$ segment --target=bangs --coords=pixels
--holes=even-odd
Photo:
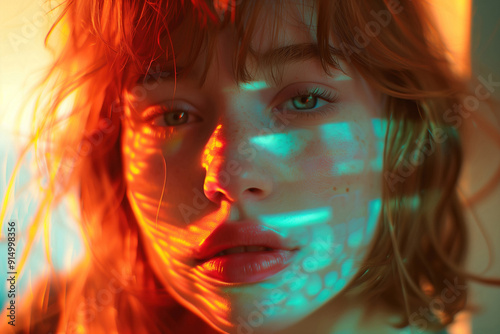
[[[151,78],[157,78],[163,73],[180,78],[192,72],[197,62],[201,65],[198,85],[202,86],[206,80],[208,69],[214,57],[217,34],[231,25],[236,33],[238,45],[232,57],[234,76],[238,83],[247,83],[253,80],[247,65],[249,59],[253,59],[266,66],[265,81],[277,84],[281,81],[285,58],[295,61],[311,58],[319,58],[326,73],[332,68],[339,68],[337,58],[342,53],[329,45],[329,34],[324,32],[327,27],[317,28],[323,18],[315,13],[321,13],[322,9],[317,7],[331,6],[332,1],[296,1],[284,0],[270,1],[258,0],[252,1],[230,0],[192,0],[179,3],[162,1],[156,6],[150,3],[144,3],[141,9],[131,8],[129,13],[142,13],[134,19],[132,26],[136,27],[131,41],[123,40],[123,45],[129,45],[126,56],[128,69],[125,73],[129,76],[126,80],[127,84],[138,83]],[[283,40],[284,25],[290,23],[309,33],[311,42],[294,48],[284,48],[278,44]],[[255,37],[269,37],[266,49],[271,48],[275,51],[270,53],[251,43]]]

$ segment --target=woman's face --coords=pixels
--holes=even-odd
[[[181,303],[214,327],[230,333],[264,333],[286,328],[310,315],[335,297],[351,280],[359,268],[371,240],[380,211],[382,154],[384,129],[381,120],[381,99],[349,65],[341,62],[342,71],[333,69],[333,76],[326,75],[315,55],[302,59],[272,56],[261,62],[248,58],[253,80],[250,84],[237,84],[232,69],[232,57],[237,47],[234,31],[228,27],[218,35],[214,58],[209,67],[207,80],[202,87],[198,86],[198,76],[205,57],[200,58],[193,72],[177,80],[174,99],[174,77],[159,76],[159,83],[143,83],[129,90],[130,107],[126,112],[122,142],[128,196],[139,224],[151,264],[171,294]],[[314,34],[298,23],[291,11],[283,24],[282,34],[275,45],[270,44],[270,26],[263,23],[251,44],[260,54],[269,56],[273,48],[315,43]],[[264,83],[271,70],[266,66],[275,59],[284,64],[281,83]],[[238,254],[212,255],[221,250],[244,244],[269,247],[265,250],[233,248]],[[203,256],[199,254],[210,241],[214,248]],[[173,34],[174,45],[183,41],[182,33]],[[182,57],[182,46],[177,58]]]

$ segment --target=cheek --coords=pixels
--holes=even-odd
[[[139,198],[159,198],[160,185],[163,185],[165,174],[165,164],[163,155],[161,150],[154,141],[141,136],[131,130],[126,130],[122,143],[122,147],[124,166],[123,166],[128,190]]]
[[[122,139],[123,166],[127,187],[127,197],[135,204],[134,211],[137,218],[150,225],[167,225],[181,227],[185,227],[187,223],[198,218],[202,208],[208,206],[208,201],[200,190],[203,185],[203,170],[201,166],[201,152],[191,140],[179,136],[166,139],[152,138],[139,129],[127,129]]]
[[[310,173],[317,171],[324,172],[331,170],[333,164],[334,158],[329,155],[324,154],[317,157],[311,158],[306,160],[302,166],[302,168],[305,172]]]
[[[273,171],[273,175],[277,180],[287,184],[296,184],[307,180],[312,187],[318,182],[322,183],[327,179],[332,180],[348,174],[354,174],[362,170],[363,161],[366,157],[366,148],[360,140],[353,135],[356,131],[352,130],[353,126],[346,122],[323,124],[312,130],[308,129],[294,130],[284,134],[275,134],[252,139],[253,144],[268,154],[273,162],[268,168]]]
[[[169,171],[161,148],[157,140],[141,135],[141,131],[127,129],[122,140],[122,147],[124,166],[124,174],[126,179],[127,189],[127,195],[132,205],[136,217],[141,225],[155,226],[157,220],[164,219],[163,214],[167,202],[163,200],[162,195]],[[160,213],[161,217],[157,215]]]
[[[135,216],[145,238],[149,240],[146,244],[149,253],[155,264],[168,267],[172,266],[172,257],[175,251],[189,244],[189,235],[184,235],[185,224],[176,218],[178,203],[187,201],[188,198],[179,197],[180,186],[176,183],[179,178],[167,177],[172,173],[176,173],[175,168],[167,165],[168,158],[165,157],[165,152],[159,143],[155,140],[150,140],[140,134],[130,130],[125,132],[125,136],[122,140],[122,147],[124,166],[127,188],[127,194]],[[178,239],[183,240],[185,245],[179,244]],[[172,199],[170,193],[176,194]]]
[[[371,182],[367,182],[373,172],[371,168],[371,161],[373,157],[366,136],[357,134],[361,130],[356,130],[357,126],[352,126],[342,135],[336,135],[336,131],[324,131],[322,137],[309,142],[301,156],[296,159],[297,170],[307,182],[306,189],[315,194],[333,195],[346,193],[366,187]]]
[[[344,135],[325,137],[312,141],[308,144],[304,155],[298,162],[299,168],[307,180],[300,186],[314,198],[313,204],[331,208],[332,216],[328,227],[329,231],[321,231],[321,229],[311,228],[311,244],[318,245],[327,245],[332,252],[331,257],[323,258],[326,266],[329,260],[335,259],[336,263],[329,263],[333,266],[342,266],[343,260],[341,254],[353,254],[362,250],[371,241],[373,233],[380,211],[380,201],[382,181],[380,169],[374,167],[373,162],[381,153],[377,144],[379,140],[374,135],[369,122],[358,123],[352,122]],[[347,272],[352,263],[348,262],[344,266],[343,273]],[[330,240],[322,240],[326,236],[330,236]]]

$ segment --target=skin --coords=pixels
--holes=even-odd
[[[324,332],[351,331],[372,333],[389,328],[388,321],[376,320],[358,321],[363,309],[356,299],[349,300],[339,294],[359,269],[371,240],[380,211],[382,147],[381,96],[366,84],[365,80],[346,64],[341,64],[343,71],[334,70],[332,76],[326,75],[317,58],[285,65],[281,84],[264,84],[268,71],[251,59],[248,64],[254,79],[251,85],[238,84],[234,77],[231,58],[237,46],[234,30],[230,27],[218,33],[215,60],[210,64],[206,83],[200,88],[196,77],[177,80],[174,105],[190,111],[188,123],[170,127],[165,120],[165,113],[149,117],[143,116],[161,106],[171,106],[175,82],[166,78],[156,85],[141,86],[148,94],[139,96],[130,89],[128,96],[131,106],[126,112],[122,142],[128,196],[145,241],[146,250],[154,270],[175,299],[218,332],[235,333],[302,333],[315,328]],[[195,264],[192,251],[222,222],[237,224],[242,219],[250,219],[276,230],[300,250],[286,269],[262,282],[252,284],[230,285],[208,279]],[[300,23],[308,20],[290,13],[291,21],[286,19],[277,46],[314,42],[314,33],[308,33]],[[297,91],[318,87],[338,97],[334,103],[319,99],[313,109],[300,110],[293,103]],[[264,52],[272,47],[268,27],[264,24],[253,40],[255,49]],[[313,110],[330,110],[326,114],[307,117]],[[182,40],[182,34],[173,35],[174,43]],[[200,57],[194,72],[204,63]]]

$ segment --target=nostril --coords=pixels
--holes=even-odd
[[[221,200],[224,195],[219,191],[215,190],[205,190],[205,195],[210,201],[217,202]]]
[[[212,197],[214,202],[218,203],[223,200],[224,194],[222,192],[218,191],[216,191],[213,195]]]
[[[255,188],[248,188],[247,191],[248,191],[255,194],[256,193],[261,193],[262,191],[261,189]]]

